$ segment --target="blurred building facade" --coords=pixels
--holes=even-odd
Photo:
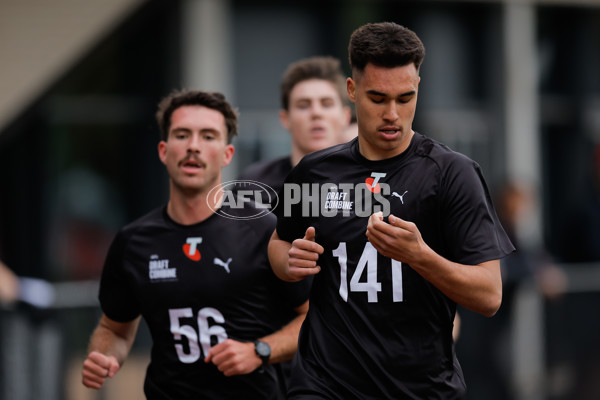
[[[168,192],[166,175],[154,151],[160,137],[153,118],[158,100],[174,88],[193,88],[222,91],[240,111],[240,130],[233,164],[226,168],[225,180],[233,179],[251,162],[287,154],[290,138],[279,122],[279,80],[287,64],[302,57],[328,54],[342,59],[347,74],[347,42],[352,31],[363,23],[390,20],[407,26],[418,33],[427,47],[414,130],[439,140],[479,161],[494,192],[505,182],[520,182],[534,191],[534,204],[518,223],[519,246],[534,253],[541,249],[566,271],[569,284],[560,300],[543,298],[532,279],[525,277],[509,321],[508,343],[496,344],[511,353],[503,365],[508,378],[508,397],[514,399],[595,399],[594,377],[600,378],[598,356],[588,349],[600,329],[594,306],[600,298],[600,279],[596,279],[600,254],[600,160],[600,0],[415,1],[369,0],[334,1],[216,0],[140,0],[123,2],[110,13],[88,12],[75,15],[72,1],[51,2],[1,2],[0,13],[4,19],[33,17],[45,6],[60,9],[52,15],[63,28],[70,26],[58,18],[79,19],[63,37],[96,27],[85,43],[77,42],[78,52],[70,52],[35,88],[22,86],[20,102],[0,101],[0,127],[0,258],[20,275],[41,278],[59,285],[65,282],[97,283],[106,250],[117,228],[164,202]],[[51,319],[48,340],[61,350],[52,357],[63,366],[82,355],[99,313],[92,290],[87,297],[64,292],[61,301],[25,321],[25,328],[42,317]],[[473,399],[485,398],[486,367],[470,356],[471,341],[486,344],[473,327],[488,323],[467,317],[457,347]],[[17,380],[6,381],[6,362],[0,363],[0,398],[37,398]],[[17,310],[0,311],[0,342],[16,331],[4,322],[16,317]],[[52,390],[58,398],[70,398],[67,376]],[[15,69],[23,53],[4,48]],[[12,74],[2,74],[0,86],[19,91],[8,85]],[[148,341],[143,335],[135,349],[144,354]],[[4,38],[21,33],[2,26]],[[36,46],[49,45],[32,32]],[[44,60],[31,56],[23,61],[43,64]],[[24,363],[22,377],[35,373]],[[93,24],[97,16],[106,22]]]

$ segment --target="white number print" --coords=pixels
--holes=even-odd
[[[200,345],[205,356],[211,347],[211,336],[217,337],[217,342],[220,343],[227,339],[227,334],[224,328],[219,325],[209,325],[208,318],[212,318],[216,324],[222,324],[225,320],[222,314],[216,309],[209,307],[204,308],[198,311],[197,316],[198,332],[190,325],[181,325],[180,318],[193,318],[193,313],[192,308],[187,308],[169,309],[170,326],[170,330],[176,341],[181,341],[187,339],[189,351],[186,353],[184,345],[176,342],[175,347],[178,357],[181,362],[186,364],[193,363],[199,360],[201,356]]]
[[[378,301],[378,292],[382,291],[381,283],[377,281],[377,270],[378,266],[377,257],[377,251],[370,242],[367,242],[354,272],[350,280],[350,292],[366,292],[368,302],[373,303]],[[346,242],[341,242],[337,248],[332,251],[334,257],[338,258],[340,269],[340,284],[339,293],[344,301],[348,302],[347,253]],[[393,259],[391,260],[392,284],[392,297],[394,302],[403,302],[402,274],[402,262]],[[367,273],[365,282],[360,280],[365,270],[365,266]]]

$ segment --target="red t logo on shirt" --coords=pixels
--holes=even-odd
[[[375,193],[379,193],[381,190],[379,183],[380,178],[386,177],[386,173],[383,173],[373,172],[370,177],[365,180],[367,187],[371,192]]]
[[[187,238],[186,242],[183,246],[183,251],[186,256],[190,259],[194,261],[198,261],[202,258],[200,252],[197,247],[198,244],[202,243],[202,237],[195,237],[193,238]]]

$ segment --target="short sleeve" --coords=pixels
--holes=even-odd
[[[141,312],[139,304],[135,296],[135,291],[132,286],[132,281],[125,268],[126,258],[126,248],[128,237],[123,231],[120,231],[113,241],[109,249],[101,277],[99,293],[99,299],[102,310],[107,317],[119,322],[128,322],[138,317]]]
[[[288,174],[279,193],[279,204],[275,211],[277,218],[277,223],[276,230],[279,237],[280,238],[291,243],[295,239],[303,237],[309,223],[308,218],[302,216],[301,188],[303,183],[310,183],[306,178],[304,159]]]
[[[467,158],[459,158],[456,162],[449,164],[443,174],[442,187],[442,215],[444,219],[444,236],[451,253],[449,257],[455,261],[470,264],[477,264],[482,262],[501,258],[511,253],[514,249],[498,218],[492,202],[490,194],[481,170],[478,164]]]

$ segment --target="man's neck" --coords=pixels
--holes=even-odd
[[[169,201],[167,205],[167,212],[170,218],[176,222],[183,225],[192,225],[204,221],[213,214],[215,209],[219,207],[222,200],[222,196],[213,196],[214,192],[209,194],[204,192],[191,195],[171,188],[171,192]]]
[[[292,146],[290,157],[290,162],[291,160],[292,167],[295,167],[300,161],[307,153],[302,152],[302,151],[295,146]]]

